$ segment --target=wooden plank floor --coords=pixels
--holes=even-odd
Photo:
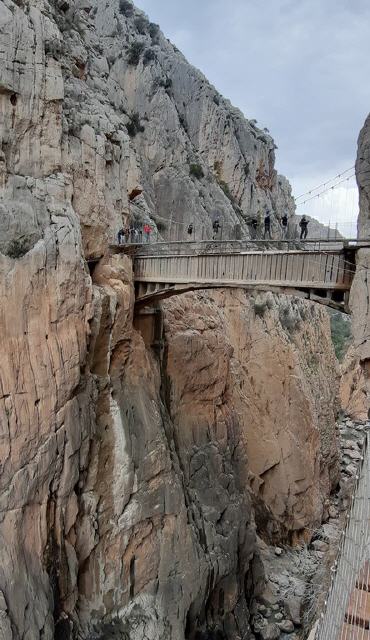
[[[346,613],[346,621],[342,628],[341,633],[338,640],[370,640],[370,565],[369,561],[365,561],[360,571],[356,582],[356,586],[351,595],[348,607]]]
[[[344,624],[342,630],[339,640],[370,640],[370,631],[355,625]]]
[[[349,604],[346,615],[347,622],[352,623],[358,624],[363,627],[368,628],[370,619],[370,593],[362,589],[355,588],[351,595]]]

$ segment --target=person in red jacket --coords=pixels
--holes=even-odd
[[[152,229],[150,225],[146,224],[144,224],[143,230],[144,234],[145,242],[149,243],[150,241],[150,236]]]

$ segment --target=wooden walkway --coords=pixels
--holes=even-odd
[[[336,561],[332,567],[332,576],[331,585],[325,603],[324,610],[319,619],[314,640],[370,640],[370,445],[369,431],[365,430],[366,435],[362,449],[362,455],[358,465],[355,483],[349,510],[347,514],[346,526],[343,532]]]
[[[137,305],[142,306],[160,299],[197,289],[216,288],[243,288],[247,290],[268,290],[282,293],[298,295],[344,311],[347,309],[347,300],[355,272],[355,264],[349,260],[345,251],[340,249],[324,250],[261,251],[248,251],[236,253],[206,253],[182,255],[137,255],[134,260],[134,274],[137,290]]]

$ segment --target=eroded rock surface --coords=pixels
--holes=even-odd
[[[342,410],[349,416],[356,420],[366,420],[368,416],[368,405],[367,386],[363,368],[360,363],[358,351],[351,345],[341,366],[340,389],[340,398]]]
[[[367,401],[367,408],[369,412],[370,384],[370,324],[369,301],[370,290],[369,285],[370,249],[362,249],[357,254],[357,266],[355,279],[351,291],[351,297],[350,301],[353,320],[353,326],[354,344],[365,378]],[[368,238],[370,233],[370,117],[369,115],[359,136],[356,172],[360,198],[360,212],[358,222],[358,234],[360,238]]]
[[[187,223],[192,220],[209,234],[215,210],[230,229],[239,224],[248,234],[248,219],[267,205],[274,211],[274,234],[283,211],[294,212],[288,183],[275,172],[273,139],[229,105],[160,33],[126,2],[5,0],[0,2],[0,327],[2,339],[0,366],[0,634],[7,640],[129,638],[133,640],[181,640],[207,630],[222,637],[250,639],[249,600],[264,584],[264,576],[256,542],[256,526],[267,538],[302,538],[322,516],[326,496],[336,477],[333,399],[337,378],[326,317],[307,304],[274,300],[247,301],[244,293],[189,296],[166,305],[167,347],[162,360],[133,328],[134,300],[131,260],[110,254],[107,247],[130,214],[138,220],[152,220],[163,236],[170,233],[168,220]]]
[[[199,441],[208,444],[207,435],[215,417],[219,423],[218,435],[225,439],[230,428],[236,429],[237,451],[245,476],[263,507],[257,508],[261,529],[265,520],[268,533],[273,538],[275,526],[280,537],[283,530],[294,540],[305,534],[307,527],[321,521],[325,499],[338,478],[337,458],[338,454],[335,431],[336,383],[337,371],[330,340],[327,314],[312,304],[268,294],[247,298],[245,292],[228,292],[214,294],[184,295],[178,300],[166,303],[166,336],[168,343],[166,369],[171,381],[170,404],[183,446],[187,449]]]

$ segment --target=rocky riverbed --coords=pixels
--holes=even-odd
[[[294,548],[272,547],[259,540],[261,557],[265,567],[267,582],[264,591],[255,601],[252,608],[252,626],[256,638],[263,640],[302,640],[307,637],[322,605],[330,583],[332,566],[337,553],[338,547],[353,489],[355,476],[362,456],[362,449],[366,431],[370,426],[370,422],[354,421],[344,415],[338,422],[341,451],[341,478],[336,490],[328,501],[323,523],[313,534],[310,544]]]

